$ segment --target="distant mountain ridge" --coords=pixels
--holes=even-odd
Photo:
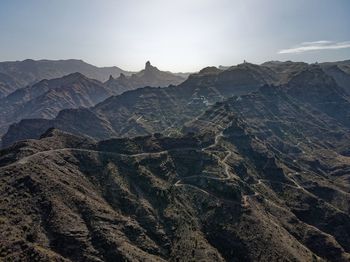
[[[147,62],[145,69],[128,77],[122,73],[117,79],[110,75],[108,80],[104,83],[87,77],[79,72],[74,73],[58,78],[42,80],[35,84],[20,88],[14,83],[10,77],[3,76],[9,84],[2,86],[0,82],[0,90],[8,92],[16,87],[15,90],[5,97],[0,98],[0,134],[6,132],[8,126],[13,123],[28,118],[46,118],[44,119],[54,118],[60,110],[81,107],[90,107],[113,95],[118,95],[126,91],[133,90],[141,87],[150,86],[163,87],[178,84],[186,79],[182,76],[178,76],[170,72],[161,71]],[[2,77],[0,72],[0,81]]]
[[[26,60],[20,61],[0,62],[0,73],[17,82],[17,88],[6,81],[2,81],[12,86],[11,92],[20,87],[26,87],[27,85],[31,85],[44,79],[48,79],[59,78],[72,73],[78,72],[90,78],[102,81],[106,81],[110,75],[117,77],[122,73],[128,75],[132,73],[116,67],[97,67],[80,60],[73,59],[65,60],[36,60],[28,59]],[[0,93],[0,97],[4,97],[10,93],[9,91],[4,91]],[[0,74],[0,84],[2,78]]]
[[[10,61],[0,62],[0,98],[6,96],[17,89],[31,85],[45,79],[50,79],[59,78],[72,73],[78,72],[92,79],[95,79],[104,82],[111,78],[117,78],[122,74],[126,76],[130,76],[135,73],[135,74],[132,78],[133,86],[142,87],[149,85],[152,86],[166,86],[170,84],[178,84],[187,78],[188,73],[176,73],[161,71],[149,64],[146,76],[143,77],[144,71],[139,72],[137,73],[124,70],[116,66],[108,67],[98,67],[87,63],[82,60],[73,59],[63,60],[37,60],[27,59],[22,61]],[[144,84],[145,77],[148,77],[148,82]]]
[[[159,89],[150,87],[142,88],[116,96],[112,97],[89,109],[67,110],[60,112],[56,118],[51,120],[23,120],[18,124],[11,126],[8,132],[3,138],[4,146],[19,139],[36,138],[48,128],[53,126],[63,130],[79,134],[84,134],[97,139],[106,139],[110,137],[143,135],[158,132],[164,132],[168,134],[179,131],[184,123],[199,115],[210,106],[233,95],[243,95],[257,90],[264,85],[282,85],[285,90],[294,85],[291,91],[302,100],[306,99],[310,104],[313,98],[321,99],[311,103],[324,105],[328,113],[344,123],[349,123],[348,104],[349,96],[346,89],[341,87],[337,78],[324,68],[323,64],[313,64],[271,61],[260,65],[245,63],[223,70],[213,67],[206,68],[195,74],[190,75],[188,79],[179,85]],[[138,82],[134,79],[139,79],[159,70],[147,63],[145,69],[139,73],[129,77],[122,75],[117,79],[111,78],[104,84],[110,89],[118,90],[118,93],[133,89]],[[317,93],[322,89],[323,98]],[[77,127],[76,119],[81,119]],[[100,128],[92,128],[93,123]],[[337,108],[335,101],[341,104]],[[338,109],[344,112],[338,115]],[[17,132],[23,134],[18,137]],[[89,117],[94,121],[88,121]]]
[[[85,134],[93,138],[106,139],[110,137],[143,135],[158,132],[175,132],[187,121],[198,115],[209,106],[230,96],[245,94],[256,90],[266,83],[258,67],[245,65],[231,68],[225,71],[220,70],[213,74],[208,75],[206,70],[192,75],[184,82],[177,86],[171,86],[164,88],[146,87],[126,92],[120,95],[111,97],[89,109],[65,110],[61,111],[54,120],[24,120],[10,127],[9,131],[3,138],[3,145],[7,145],[16,135],[18,128],[24,131],[22,135],[27,138],[36,138],[48,128],[53,126],[62,130],[74,133]]]
[[[68,108],[89,107],[93,106],[97,103],[102,101],[115,93],[107,88],[100,82],[94,79],[90,79],[79,73],[74,73],[63,77],[49,80],[43,80],[34,85],[19,89],[10,94],[6,98],[0,99],[0,133],[5,132],[8,126],[12,123],[27,118],[43,118],[45,119],[54,118],[60,110]]]
[[[350,60],[343,60],[345,61],[332,62],[316,63],[311,65],[316,65],[323,69],[325,73],[334,78],[338,85],[342,87],[350,95]],[[277,74],[280,84],[284,84],[288,82],[291,77],[296,74],[310,66],[308,63],[302,62],[297,62],[287,61],[283,62],[279,61],[268,61],[260,65],[266,67],[267,67],[274,71]]]

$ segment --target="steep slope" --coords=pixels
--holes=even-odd
[[[20,87],[19,83],[16,82],[16,80],[9,76],[3,73],[0,73],[0,99],[7,96],[8,95]]]
[[[197,133],[211,132],[216,133],[224,128],[223,133],[236,147],[235,154],[244,155],[242,161],[236,167],[236,171],[245,176],[249,171],[248,165],[254,165],[262,176],[256,178],[262,189],[283,202],[292,213],[302,221],[334,237],[343,248],[349,252],[349,237],[350,229],[349,225],[350,203],[349,163],[350,130],[329,116],[304,105],[278,88],[265,86],[257,93],[230,99],[226,102],[217,104],[197,119],[186,124],[185,130]],[[264,174],[263,170],[272,164],[280,166],[274,171],[270,170]],[[327,258],[331,261],[337,261],[341,259],[331,255]],[[329,252],[330,248],[325,248],[324,252]],[[347,216],[348,223],[343,220]],[[256,150],[263,152],[262,156]],[[238,121],[234,120],[239,116]],[[230,128],[225,128],[228,124]],[[342,221],[339,225],[337,221]]]
[[[332,65],[324,64],[320,66],[322,67],[322,69],[329,75],[333,77],[339,86],[341,86],[350,96],[350,69],[347,74],[339,65],[335,65],[331,64]],[[350,62],[349,64],[349,69],[350,67]]]
[[[296,98],[300,101],[308,104],[320,111],[325,113],[338,121],[344,125],[350,128],[350,98],[344,89],[337,85],[336,81],[328,75],[317,65],[313,65],[295,75],[294,75],[288,83],[284,87],[290,95]]]
[[[269,61],[264,63],[260,66],[266,67],[272,70],[277,76],[278,81],[273,84],[275,84],[279,85],[288,83],[293,76],[308,68],[310,66],[306,63],[302,62],[297,62],[287,61],[283,62],[279,61]]]
[[[348,74],[350,74],[350,60],[343,60],[345,61],[328,62],[320,63],[321,67],[325,68],[330,67],[335,65],[339,67],[340,69]]]
[[[111,75],[110,78],[103,84],[109,89],[114,91],[116,95],[118,95],[124,93],[124,92],[136,89],[136,87],[132,85],[132,84],[129,80],[124,74],[119,74],[121,75],[117,78],[113,78]]]
[[[89,110],[62,110],[54,120],[25,120],[10,127],[8,132],[3,138],[3,146],[7,146],[16,141],[28,138],[38,138],[49,127],[54,127],[77,134],[82,134],[99,139],[106,139],[115,136],[127,136],[144,135],[156,132],[171,133],[177,133],[185,122],[197,116],[211,105],[233,95],[246,94],[257,89],[267,82],[255,67],[243,65],[231,68],[225,71],[218,70],[214,73],[208,73],[208,69],[204,69],[197,74],[192,75],[184,82],[178,86],[171,86],[164,88],[157,88],[147,87],[127,92],[120,95],[111,97]]]
[[[90,107],[105,99],[115,93],[108,89],[100,82],[86,77],[79,73],[75,73],[57,79],[47,80],[43,80],[36,84],[28,87],[17,90],[5,98],[0,100],[0,133],[4,133],[9,125],[17,121],[28,118],[54,118],[60,110],[68,108]]]
[[[11,77],[17,81],[20,87],[26,87],[44,79],[48,79],[59,78],[72,73],[78,72],[87,76],[87,77],[101,81],[106,81],[110,75],[116,77],[120,75],[120,73],[129,74],[131,72],[127,72],[117,67],[97,67],[84,62],[85,61],[72,59],[66,60],[34,60],[29,59],[22,61],[4,62],[0,62],[0,72],[5,74]]]
[[[190,134],[176,138],[164,137],[158,134],[152,136],[107,140],[99,143],[52,129],[46,132],[40,140],[31,140],[18,143],[0,152],[1,195],[0,202],[2,216],[0,225],[1,257],[8,260],[19,259],[82,261],[148,260],[153,261],[257,261],[315,261],[319,260],[348,261],[350,228],[349,203],[350,188],[349,183],[340,183],[340,178],[346,178],[346,174],[332,175],[333,170],[326,167],[324,157],[317,168],[312,164],[318,159],[318,155],[310,155],[307,162],[301,153],[295,155],[296,162],[291,163],[281,153],[277,154],[269,148],[273,146],[251,133],[246,121],[250,112],[259,112],[232,100],[216,105],[214,111],[203,118],[216,116],[217,122],[213,124],[221,130],[205,132],[195,136]],[[349,157],[328,156],[329,160],[333,160],[332,168],[350,169]],[[249,110],[243,119],[235,114],[236,108]],[[257,94],[261,97],[258,104],[265,103],[264,95]],[[277,105],[278,111],[283,115],[284,109]]]

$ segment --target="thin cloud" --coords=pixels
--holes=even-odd
[[[294,47],[286,49],[281,50],[277,53],[281,54],[300,53],[311,51],[320,50],[334,50],[339,49],[350,48],[350,41],[340,42],[322,40],[320,41],[308,42],[304,42]]]

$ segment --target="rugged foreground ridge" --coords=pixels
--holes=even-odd
[[[350,182],[349,130],[331,117],[300,106],[283,91],[266,86],[251,94],[232,98],[217,104],[195,120],[187,123],[183,129],[189,134],[171,138],[158,134],[143,137],[114,139],[98,142],[52,129],[48,130],[41,139],[19,142],[0,152],[1,194],[1,245],[0,256],[9,260],[16,258],[33,260],[110,261],[120,260],[179,261],[198,260],[209,261],[349,261],[350,257]],[[307,123],[301,116],[306,114],[310,117]]]

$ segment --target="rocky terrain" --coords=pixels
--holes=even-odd
[[[140,88],[112,96],[92,107],[61,110],[54,119],[27,119],[13,125],[3,138],[4,148],[0,152],[0,259],[27,261],[343,261],[350,261],[350,99],[344,78],[337,78],[332,65],[285,62],[267,62],[260,66],[247,63],[227,68],[207,67],[177,86]],[[118,81],[124,81],[133,77],[121,76]],[[154,69],[147,63],[145,71]],[[339,68],[347,76],[346,70]]]
[[[197,133],[174,137],[165,137],[160,134],[142,137],[113,139],[99,142],[50,129],[40,139],[20,142],[0,152],[1,192],[1,245],[0,256],[8,260],[16,258],[49,261],[110,261],[121,260],[136,261],[140,260],[161,261],[268,261],[349,261],[350,218],[349,214],[350,192],[349,176],[350,160],[347,150],[349,141],[349,131],[339,126],[335,134],[326,121],[293,122],[289,116],[299,117],[309,111],[280,101],[279,94],[275,94],[274,101],[265,100],[270,91],[267,87],[253,95],[247,96],[238,101],[236,97],[218,104],[184,128]],[[247,108],[239,114],[244,99],[248,102],[256,101],[256,108]],[[257,117],[268,112],[268,117],[263,121],[257,121]],[[317,132],[319,128],[324,128],[321,141]]]
[[[11,126],[6,134],[2,137],[3,146],[7,146],[16,141],[29,138],[37,138],[50,127],[55,127],[72,133],[85,135],[97,139],[106,139],[112,137],[144,135],[159,132],[166,134],[174,134],[179,133],[184,123],[198,116],[216,102],[225,100],[233,95],[244,95],[256,90],[263,85],[273,85],[281,88],[299,101],[323,111],[332,117],[336,118],[349,127],[349,96],[344,88],[340,87],[333,77],[329,75],[318,65],[310,65],[298,63],[294,65],[290,62],[273,62],[274,66],[260,66],[246,63],[223,70],[213,67],[208,67],[193,75],[180,85],[163,88],[155,88],[147,87],[124,93],[118,96],[113,96],[89,109],[63,110],[53,119],[27,119]],[[276,70],[276,64],[282,64],[280,69]]]
[[[350,62],[349,63],[348,67],[343,64],[330,64],[326,63],[322,65],[321,65],[323,69],[326,73],[334,78],[338,85],[342,87],[349,95],[350,93],[350,89],[349,85],[350,81]]]
[[[54,118],[60,110],[68,108],[91,107],[112,95],[116,94],[113,90],[106,87],[100,82],[96,80],[90,79],[79,73],[74,73],[63,77],[50,80],[43,80],[36,84],[24,88],[18,89],[6,97],[1,99],[0,100],[0,133],[4,133],[10,124],[27,118],[43,118],[47,119]]]
[[[350,87],[350,60],[344,60],[346,61],[333,62],[319,63],[317,64],[325,73],[333,78],[339,86],[343,88],[350,95],[349,85]],[[276,75],[277,82],[274,84],[284,84],[288,82],[292,76],[307,68],[309,65],[303,62],[296,62],[288,61],[284,62],[276,61],[270,61],[262,64],[261,66],[266,67],[272,70]]]
[[[124,92],[147,86],[165,87],[171,84],[179,84],[185,80],[184,75],[179,76],[169,72],[161,71],[147,62],[145,69],[129,77],[121,73],[119,77],[115,79],[111,74],[109,80],[103,83],[99,81],[87,77],[80,73],[73,73],[62,77],[49,80],[45,79],[35,84],[20,88],[14,82],[6,81],[11,84],[1,85],[1,72],[0,75],[0,92],[2,89],[6,93],[12,87],[12,92],[8,95],[0,99],[0,137],[6,132],[10,124],[26,119],[36,118],[51,119],[55,117],[60,110],[83,107],[91,107],[113,95],[119,95]]]
[[[143,135],[156,132],[177,133],[185,122],[197,116],[214,103],[222,100],[233,95],[246,94],[257,89],[267,83],[258,67],[251,65],[240,65],[225,71],[211,68],[206,68],[196,74],[191,75],[186,81],[177,86],[170,86],[165,88],[151,87],[142,88],[127,92],[120,95],[111,97],[89,109],[63,110],[53,119],[27,119],[11,126],[3,138],[3,146],[7,146],[17,140],[29,138],[37,138],[50,127],[54,127],[77,134],[83,134],[92,138],[105,139],[112,137]]]

